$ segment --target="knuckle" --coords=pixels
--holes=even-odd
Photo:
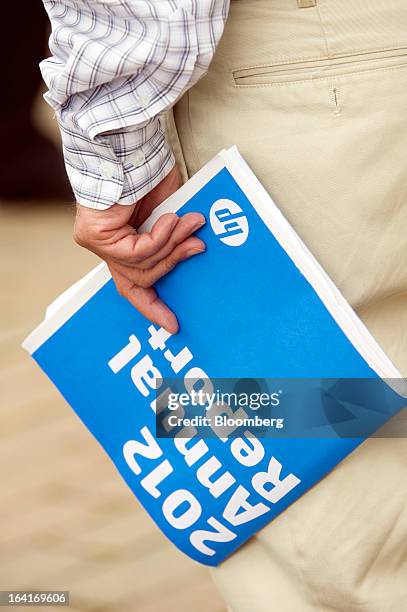
[[[166,274],[173,270],[177,263],[177,259],[176,256],[172,255],[173,256],[169,256],[164,262],[164,266],[165,272]]]
[[[166,243],[166,246],[168,250],[173,250],[179,243],[181,239],[179,236],[172,234],[169,238]]]

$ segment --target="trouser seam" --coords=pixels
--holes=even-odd
[[[189,134],[190,135],[191,147],[192,152],[195,159],[195,168],[200,169],[200,164],[197,146],[196,145],[192,128],[192,124],[190,110],[190,94],[189,90],[186,94],[187,110],[187,118]]]

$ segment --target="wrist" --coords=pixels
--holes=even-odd
[[[115,204],[105,210],[91,209],[78,203],[76,207],[76,214],[74,226],[74,240],[81,246],[87,247],[92,240],[110,236],[127,225],[136,207],[136,203],[126,206]]]

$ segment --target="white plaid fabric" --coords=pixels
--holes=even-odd
[[[48,89],[45,98],[54,109],[61,129],[66,167],[77,201],[88,207],[104,209],[115,203],[131,204],[147,193],[165,177],[174,165],[174,157],[166,141],[159,114],[172,106],[178,98],[204,74],[208,67],[222,33],[229,6],[229,0],[43,0],[52,25],[50,48],[52,56],[39,64]]]

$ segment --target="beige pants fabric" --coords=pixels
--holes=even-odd
[[[208,74],[174,108],[178,158],[190,176],[221,149],[235,143],[288,219],[401,371],[407,374],[407,1],[401,0],[233,0],[225,33]],[[369,439],[330,474],[212,573],[217,584],[233,612],[404,612],[407,608],[407,439]]]

